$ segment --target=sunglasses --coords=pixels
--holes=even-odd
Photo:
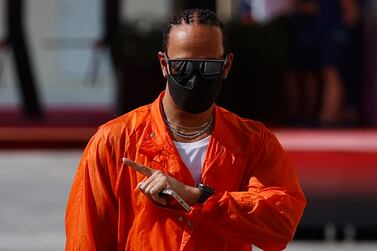
[[[216,79],[222,72],[227,59],[220,60],[204,59],[169,59],[165,52],[164,55],[165,61],[169,67],[170,73],[174,78],[179,79],[184,79],[190,77],[196,69],[201,74],[203,78],[210,79]]]

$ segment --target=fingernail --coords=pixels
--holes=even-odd
[[[144,182],[139,182],[141,183],[138,183],[137,187],[142,190],[143,190],[143,188]]]

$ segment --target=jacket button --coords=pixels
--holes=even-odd
[[[179,216],[178,219],[178,221],[182,222],[184,219],[182,216]]]
[[[151,131],[150,136],[152,139],[155,135],[155,133],[153,132],[152,133]]]
[[[189,227],[192,227],[193,225],[193,223],[190,219],[187,223],[188,228]]]

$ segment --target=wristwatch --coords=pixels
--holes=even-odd
[[[203,204],[207,199],[215,193],[215,190],[212,188],[206,185],[199,183],[195,185],[195,187],[201,190],[201,194],[198,200],[198,204],[199,203]]]

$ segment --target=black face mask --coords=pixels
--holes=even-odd
[[[207,79],[202,77],[200,73],[196,71],[190,78],[185,79],[177,80],[169,74],[168,79],[168,84],[169,92],[175,104],[183,110],[190,113],[197,114],[205,111],[209,109],[211,105],[215,102],[220,92],[223,80],[221,75],[215,79]]]

